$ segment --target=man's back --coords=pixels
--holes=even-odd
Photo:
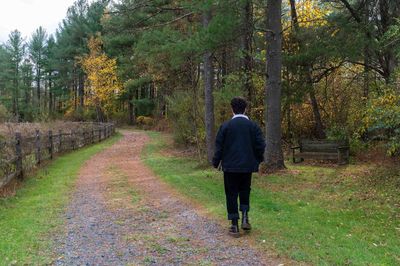
[[[258,125],[250,120],[244,114],[246,110],[247,104],[244,98],[236,97],[231,100],[232,111],[234,115],[232,119],[221,126],[218,132],[216,139],[215,153],[213,159],[213,165],[216,169],[222,160],[222,169],[224,172],[224,186],[227,204],[228,220],[232,220],[232,224],[229,230],[229,234],[235,237],[240,237],[238,222],[240,217],[238,211],[238,197],[240,202],[240,210],[242,213],[242,220],[241,229],[248,231],[252,229],[249,220],[248,213],[250,210],[250,197],[252,172],[257,172],[259,165],[263,160],[263,155],[265,147],[265,143],[262,132]]]
[[[216,139],[216,152],[213,161],[214,165],[222,160],[222,168],[224,172],[236,172],[240,173],[251,172],[257,172],[258,170],[259,163],[263,161],[263,155],[265,144],[261,130],[258,125],[251,121],[245,116],[241,115],[235,117],[229,121],[226,122],[221,126]]]

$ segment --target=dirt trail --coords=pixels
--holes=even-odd
[[[87,161],[81,170],[74,194],[66,215],[66,233],[56,239],[58,258],[54,264],[59,265],[247,265],[279,265],[277,260],[268,258],[251,247],[248,238],[233,239],[226,234],[226,228],[206,217],[200,209],[187,202],[170,187],[153,174],[141,161],[139,155],[148,138],[144,133],[128,131],[124,131],[120,141]]]

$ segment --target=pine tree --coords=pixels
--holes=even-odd
[[[267,31],[266,35],[267,45],[267,50],[266,59],[267,63],[266,70],[267,74],[266,99],[266,150],[265,163],[270,172],[280,169],[285,168],[282,148],[281,115],[281,80],[282,58],[282,24],[281,20],[282,6],[282,0],[267,0],[267,10],[266,14],[267,18]]]
[[[41,90],[42,84],[43,68],[45,64],[45,57],[47,41],[47,34],[45,30],[40,26],[32,35],[31,39],[29,43],[29,55],[34,67],[35,74],[36,92],[36,105],[39,113],[41,110]]]
[[[19,120],[19,105],[20,83],[20,68],[25,52],[25,44],[20,32],[18,30],[12,31],[9,36],[9,40],[7,41],[6,48],[9,55],[9,63],[10,63],[8,71],[10,74],[9,78],[12,80],[12,83],[10,84],[12,93],[12,112],[15,117]]]
[[[214,102],[213,94],[214,80],[214,71],[212,57],[212,51],[206,50],[203,56],[204,82],[205,104],[205,125],[206,135],[207,157],[208,161],[211,163],[214,152],[215,133]],[[207,29],[211,21],[212,17],[211,12],[211,5],[208,4],[205,8],[203,15],[203,28]]]

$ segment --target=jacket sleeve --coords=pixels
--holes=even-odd
[[[264,161],[264,157],[265,147],[266,147],[265,140],[261,129],[256,123],[255,126],[255,145],[254,149],[255,153],[255,156],[260,163]]]
[[[212,161],[213,167],[218,168],[219,165],[222,159],[223,149],[224,140],[225,136],[225,126],[223,125],[222,124],[218,131],[216,138],[215,145],[215,152]]]

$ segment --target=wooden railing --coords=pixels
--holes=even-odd
[[[52,160],[55,154],[58,154],[73,150],[107,139],[115,133],[115,125],[110,123],[85,123],[85,129],[73,129],[68,132],[60,130],[55,134],[51,130],[45,133],[37,130],[34,136],[24,137],[17,131],[13,140],[3,141],[0,140],[0,188],[6,185],[12,180],[16,178],[22,180],[27,173],[40,165],[44,160]]]

